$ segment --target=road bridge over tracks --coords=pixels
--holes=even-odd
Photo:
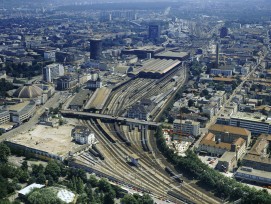
[[[95,118],[96,119],[106,120],[114,122],[122,122],[126,124],[132,124],[136,126],[141,126],[139,125],[153,127],[157,127],[161,125],[161,123],[160,123],[149,121],[140,120],[131,118],[121,117],[111,115],[107,115],[103,114],[86,112],[76,111],[65,110],[61,110],[61,114],[66,117],[78,118],[83,119]]]

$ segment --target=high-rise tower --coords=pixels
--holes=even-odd
[[[91,39],[90,42],[90,59],[96,60],[100,60],[102,52],[102,40],[97,38],[93,39]]]
[[[228,28],[226,27],[222,27],[220,30],[220,38],[226,38],[224,37],[228,36]]]
[[[153,40],[159,40],[160,38],[161,32],[160,25],[149,25],[149,38]]]

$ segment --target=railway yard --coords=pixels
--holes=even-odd
[[[197,181],[191,181],[176,173],[172,165],[161,155],[156,146],[156,142],[154,136],[156,129],[160,124],[156,120],[157,116],[162,112],[171,98],[187,81],[187,68],[180,63],[174,62],[175,68],[169,62],[170,68],[165,67],[166,72],[156,64],[158,72],[152,67],[152,71],[144,72],[143,76],[139,74],[124,81],[114,87],[107,86],[98,89],[94,92],[83,89],[81,95],[74,95],[65,102],[74,104],[72,105],[64,103],[61,113],[68,122],[73,117],[74,126],[78,125],[86,127],[93,132],[97,141],[95,144],[85,144],[82,148],[67,156],[72,158],[70,165],[78,168],[82,168],[90,172],[107,178],[111,181],[127,185],[137,191],[150,193],[156,198],[170,202],[179,203],[221,203],[218,199],[209,192],[200,192],[203,190],[193,184]],[[143,101],[149,105],[148,110],[148,115],[145,119],[134,117],[130,117],[127,113],[128,109]],[[48,156],[47,150],[37,149],[36,153],[42,151],[41,155]],[[71,135],[67,139],[72,140]],[[89,145],[91,148],[85,148]],[[57,127],[54,131],[58,131]]]
[[[141,191],[150,193],[159,198],[172,201],[176,203],[220,203],[210,194],[204,194],[190,185],[189,181],[174,172],[167,161],[158,152],[154,138],[155,128],[142,124],[128,123],[127,121],[109,120],[108,119],[85,117],[78,122],[94,131],[96,137],[99,142],[87,152],[79,155],[74,158],[75,163],[82,165],[103,173],[108,177],[118,182],[132,185],[134,189]],[[185,67],[180,66],[158,79],[146,78],[132,78],[123,85],[112,91],[102,109],[99,113],[112,116],[115,118],[124,117],[128,108],[143,99],[148,99],[154,101],[156,105],[150,111],[150,115],[156,115],[161,111],[171,95],[175,91],[185,83],[187,71]],[[137,157],[138,162],[131,162],[131,157]],[[175,81],[171,80],[174,76],[179,78]]]

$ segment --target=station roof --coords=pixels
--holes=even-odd
[[[170,60],[164,59],[151,59],[144,62],[141,67],[140,67],[132,73],[135,75],[139,74],[140,72],[145,73],[153,73],[164,74],[166,73],[172,69],[177,66],[181,63],[179,60],[174,60],[168,59]]]
[[[70,106],[82,106],[84,105],[84,101],[87,99],[88,95],[92,95],[93,92],[89,90],[85,89],[86,90],[81,90],[80,92],[75,95],[75,97],[74,97],[69,105]]]
[[[190,54],[186,52],[167,51],[164,52],[160,53],[155,55],[155,57],[164,57],[171,58],[169,57],[176,58],[180,58],[180,59],[188,56]]]
[[[94,109],[101,110],[106,102],[112,90],[112,89],[107,88],[105,87],[101,87],[103,88],[96,89],[96,90],[88,102],[85,107],[85,109]]]

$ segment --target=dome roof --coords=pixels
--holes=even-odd
[[[19,98],[37,98],[37,97],[42,95],[43,90],[37,86],[36,85],[32,85],[26,84],[28,85],[25,85],[19,88],[14,92],[13,96]]]

